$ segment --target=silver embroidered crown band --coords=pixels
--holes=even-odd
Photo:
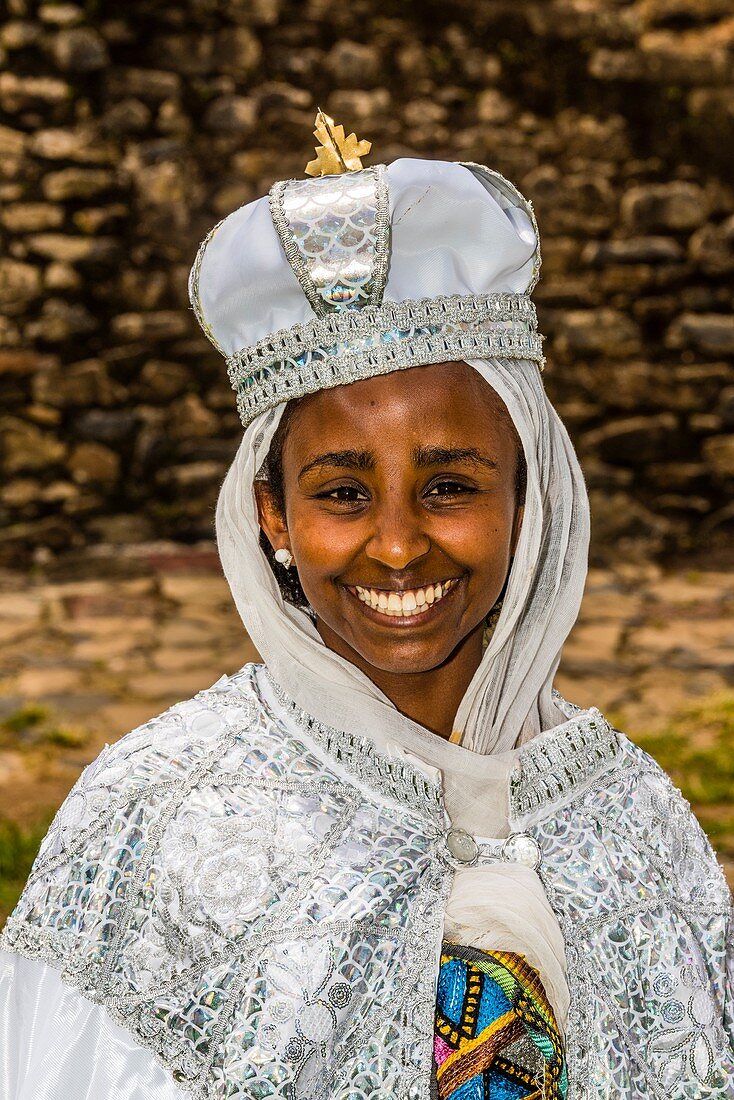
[[[542,336],[538,333],[535,306],[526,295],[505,293],[479,296],[450,296],[383,304],[378,307],[332,313],[323,318],[284,329],[227,359],[229,379],[237,395],[238,412],[245,427],[259,414],[282,403],[320,390],[414,366],[476,358],[498,357],[531,360],[543,367]]]

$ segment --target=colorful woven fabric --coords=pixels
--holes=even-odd
[[[438,983],[434,1036],[434,1095],[440,1100],[563,1100],[567,1094],[567,1077],[562,1043],[553,1011],[547,999],[538,973],[517,953],[485,952],[444,941]]]

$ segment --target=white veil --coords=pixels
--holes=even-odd
[[[577,616],[585,581],[589,525],[588,500],[581,472],[564,426],[546,398],[536,363],[516,360],[471,360],[471,364],[496,391],[508,409],[521,440],[527,464],[527,487],[524,517],[500,616],[480,665],[459,707],[455,727],[461,731],[461,749],[484,755],[508,752],[519,742],[564,720],[552,701],[552,683],[564,642]],[[402,714],[363,673],[323,644],[308,614],[284,602],[275,577],[260,546],[253,482],[265,459],[283,407],[259,416],[248,428],[222,487],[217,510],[217,538],[223,567],[243,623],[274,678],[299,705],[321,721],[386,744],[393,741],[426,749],[437,739]]]
[[[249,426],[223,485],[217,507],[217,534],[222,564],[243,622],[275,680],[303,709],[325,723],[371,739],[388,756],[409,753],[415,763],[440,769],[446,807],[451,821],[481,837],[508,835],[508,776],[516,758],[515,745],[566,720],[552,699],[552,684],[564,641],[577,615],[584,587],[589,531],[588,498],[579,465],[565,429],[545,395],[536,363],[527,361],[471,360],[469,364],[483,376],[506,404],[521,439],[528,469],[524,517],[499,619],[475,675],[458,709],[455,726],[463,732],[460,745],[448,742],[405,717],[362,672],[323,644],[308,614],[285,602],[260,544],[253,482],[266,456],[284,406],[262,415]],[[457,870],[445,915],[445,936],[486,950],[520,950],[539,972],[563,1030],[569,1003],[563,937],[535,872],[517,865]]]

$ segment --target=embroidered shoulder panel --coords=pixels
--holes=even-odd
[[[575,797],[538,820],[530,830],[544,853],[540,875],[565,937],[572,1004],[567,1030],[570,1100],[713,1100],[734,1094],[734,1036],[731,1031],[731,993],[726,974],[727,943],[731,944],[730,893],[709,843],[685,801],[656,763],[619,733],[616,761]]]
[[[442,903],[449,881],[435,857],[437,833],[423,815],[367,797],[300,728],[283,724],[261,706],[251,668],[180,705],[106,749],[75,785],[42,846],[21,899],[3,934],[3,946],[60,968],[68,980],[154,1051],[180,1084],[202,1098],[269,1096],[323,1100],[372,1096],[378,1079],[395,1099],[420,1100],[429,1096],[434,957],[440,947]]]

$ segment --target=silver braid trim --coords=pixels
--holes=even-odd
[[[189,298],[197,320],[207,338],[221,355],[226,354],[216,339],[212,327],[206,319],[200,297],[200,284],[201,268],[206,250],[210,242],[218,230],[223,224],[226,219],[221,219],[207,234],[201,243],[197,252],[194,263],[189,274],[188,285]]]
[[[535,361],[543,370],[542,336],[538,333],[535,306],[526,294],[505,293],[488,295],[450,296],[385,303],[378,307],[341,311],[280,331],[227,359],[228,375],[237,396],[238,411],[245,427],[259,414],[282,403],[324,389],[414,366],[476,358],[510,358]]]

